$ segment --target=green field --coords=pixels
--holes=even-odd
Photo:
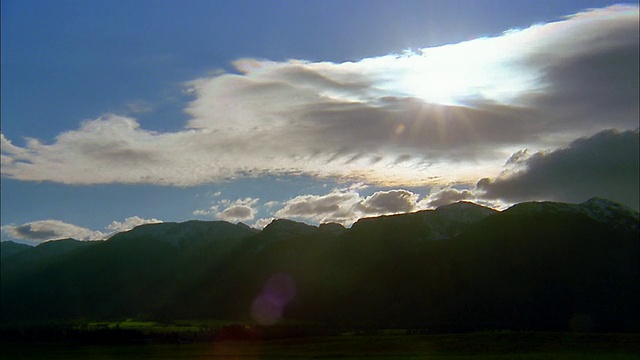
[[[195,359],[411,359],[632,359],[637,360],[640,353],[640,335],[614,334],[520,333],[503,332],[489,333],[430,335],[406,335],[382,334],[369,336],[363,335],[350,335],[262,341],[221,341],[186,344],[158,344],[103,346],[77,346],[57,344],[2,344],[0,355],[4,359]]]
[[[187,332],[192,331],[196,332],[201,330],[205,327],[225,325],[228,323],[222,322],[217,323],[209,322],[177,321],[167,324],[160,323],[153,321],[141,321],[132,319],[128,319],[120,322],[91,322],[86,325],[87,330],[109,329],[136,330],[145,333],[179,332]]]

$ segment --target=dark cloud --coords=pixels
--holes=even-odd
[[[57,232],[51,229],[34,229],[31,224],[26,224],[19,226],[15,227],[13,231],[16,237],[24,239],[33,240],[44,240],[53,239],[59,236]]]
[[[429,196],[428,206],[431,207],[436,208],[440,206],[446,205],[457,202],[463,200],[468,200],[475,199],[476,196],[475,193],[467,189],[462,189],[448,188]]]
[[[515,154],[507,165],[513,169],[492,180],[486,177],[477,183],[478,189],[484,191],[483,197],[493,199],[501,199],[514,202],[538,199],[549,199],[574,202],[581,202],[595,196],[603,197],[619,202],[635,209],[639,208],[639,178],[640,158],[639,134],[637,130],[620,132],[615,130],[602,131],[591,137],[577,139],[566,147],[550,152],[538,152],[530,155],[520,152]]]
[[[387,98],[382,106],[370,106],[362,104],[335,103],[321,106],[313,105],[305,109],[304,116],[308,125],[299,129],[306,132],[312,126],[315,136],[325,139],[325,149],[343,156],[363,153],[373,155],[390,147],[400,150],[404,149],[411,150],[412,157],[439,159],[472,158],[485,155],[492,152],[492,147],[515,143],[529,139],[535,139],[537,126],[534,121],[540,114],[530,108],[486,103],[476,107],[430,104],[416,98]],[[406,160],[409,156],[401,155],[401,160]],[[304,138],[305,134],[298,134]]]
[[[275,79],[282,79],[302,86],[306,85],[312,88],[323,88],[332,89],[333,93],[338,93],[342,95],[353,93],[354,94],[359,94],[367,91],[370,87],[374,85],[372,79],[361,75],[360,76],[349,74],[349,76],[340,76],[340,74],[323,71],[314,71],[305,66],[309,63],[301,61],[296,64],[295,62],[290,64],[290,66],[282,66],[273,72]]]
[[[640,91],[640,48],[638,40],[638,27],[629,27],[623,36],[630,41],[619,44],[613,48],[594,49],[559,61],[545,67],[545,75],[543,81],[549,84],[546,91],[531,96],[533,100],[529,105],[553,116],[541,119],[541,127],[544,131],[553,132],[581,127],[587,129],[596,127],[623,128],[636,128],[639,115]]]
[[[414,211],[416,208],[418,195],[406,190],[391,190],[389,191],[380,191],[373,194],[365,199],[361,202],[362,210],[365,214],[377,214],[402,213]]]
[[[84,154],[94,159],[102,160],[108,162],[117,162],[122,164],[142,166],[141,165],[153,163],[158,161],[158,157],[153,152],[134,149],[130,144],[116,143],[99,145],[93,144],[86,146]]]

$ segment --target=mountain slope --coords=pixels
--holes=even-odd
[[[5,285],[11,282],[18,276],[23,276],[30,273],[36,273],[41,271],[49,265],[58,261],[68,255],[83,248],[97,244],[97,242],[80,241],[73,239],[62,239],[60,240],[44,242],[34,247],[28,246],[22,251],[11,256],[3,258],[1,266],[2,281]]]
[[[112,237],[108,240],[87,246],[81,251],[55,256],[54,252],[46,252],[46,261],[37,258],[30,264],[32,271],[17,271],[13,263],[2,264],[3,277],[2,286],[2,321],[95,317],[100,318],[151,316],[170,303],[178,290],[187,285],[198,272],[206,271],[211,264],[222,258],[240,244],[243,239],[254,234],[254,230],[242,225],[235,225],[225,222],[209,222],[192,221],[179,224],[167,223],[144,225]],[[47,244],[43,250],[62,247],[68,240],[44,243],[33,250]],[[50,303],[44,303],[42,299],[58,299]],[[206,260],[202,259],[203,254],[208,256]]]
[[[223,221],[197,221],[193,220],[182,223],[175,223],[171,222],[150,224],[139,226],[129,231],[117,234],[110,238],[111,241],[128,241],[141,238],[152,239],[164,242],[181,249],[191,248],[201,246],[213,242],[234,241],[254,234],[258,231],[243,224],[233,224]]]
[[[472,224],[477,222],[490,215],[497,213],[495,210],[472,203],[466,202],[460,202],[443,206],[433,210],[426,210],[413,213],[360,219],[352,227],[352,232],[380,236],[395,237],[400,236],[417,240],[438,240],[451,238],[459,234]]]
[[[12,241],[4,241],[0,243],[0,259],[3,260],[9,257],[28,249],[32,248],[32,246],[24,244],[17,243]]]
[[[350,230],[334,225],[317,227],[286,220],[276,220],[259,233],[244,226],[220,222],[194,222],[146,225],[60,257],[35,272],[15,274],[15,281],[2,284],[2,323],[54,319],[114,319],[128,317],[167,320],[185,318],[216,318],[242,322],[252,319],[254,304],[274,277],[287,280],[294,295],[280,315],[287,319],[343,325],[365,324],[384,327],[422,327],[437,331],[453,331],[490,329],[549,330],[640,331],[640,315],[636,305],[640,300],[638,213],[603,199],[593,199],[580,205],[550,202],[520,204],[501,212],[469,203],[458,203],[428,211],[359,220]]]
[[[605,331],[638,329],[639,313],[635,304],[640,302],[640,270],[638,263],[640,256],[638,233],[638,215],[628,219],[629,210],[618,205],[606,208],[610,218],[595,217],[589,210],[589,202],[579,205],[549,202],[520,204],[475,225],[459,238],[453,251],[460,255],[454,266],[464,273],[459,277],[466,285],[458,296],[463,297],[473,296],[479,301],[468,308],[474,322],[495,322],[510,328],[566,330],[570,328],[571,320],[580,317],[588,318],[594,328]],[[621,226],[619,220],[624,218],[628,226]],[[471,247],[475,248],[473,252],[461,251]]]

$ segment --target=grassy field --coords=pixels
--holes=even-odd
[[[369,336],[353,335],[262,341],[222,341],[188,344],[153,344],[118,346],[77,346],[56,344],[2,345],[0,355],[2,359],[169,359],[342,359],[577,359],[637,359],[640,352],[640,335],[612,334],[519,333],[476,333],[472,334],[420,335],[404,335],[382,334]]]
[[[87,330],[110,329],[135,330],[145,333],[170,332],[200,331],[204,326],[219,326],[219,324],[211,323],[201,323],[190,321],[179,321],[169,324],[165,324],[152,321],[141,321],[132,319],[128,319],[120,322],[91,322],[87,324]],[[226,323],[222,323],[222,325],[226,325]]]

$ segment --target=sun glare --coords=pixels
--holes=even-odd
[[[499,103],[513,103],[522,94],[538,86],[538,74],[533,70],[520,65],[517,59],[513,59],[508,50],[509,42],[502,38],[483,38],[460,43],[413,51],[409,50],[394,59],[397,61],[396,73],[391,76],[385,88],[403,95],[419,98],[426,102],[445,105],[464,105],[471,100],[487,100]]]
[[[468,64],[461,63],[454,58],[448,58],[444,56],[434,57],[422,56],[416,59],[414,67],[408,71],[406,79],[403,80],[406,87],[407,91],[422,99],[436,103],[450,105],[457,103],[456,99],[465,94],[471,93],[472,89],[469,86],[472,79],[467,78],[464,74],[468,72],[467,68]]]

